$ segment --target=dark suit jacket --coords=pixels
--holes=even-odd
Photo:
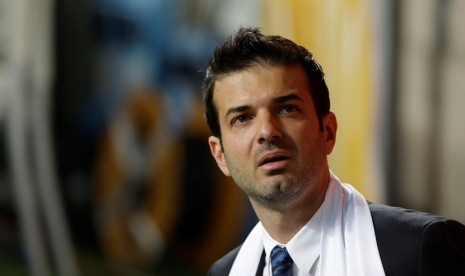
[[[373,220],[376,238],[381,259],[386,275],[458,275],[465,276],[465,226],[455,221],[431,214],[405,209],[369,203],[369,205]],[[213,264],[208,274],[213,276],[228,275],[240,248],[239,246]],[[256,274],[262,276],[265,260],[264,252]]]

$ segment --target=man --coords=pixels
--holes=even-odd
[[[260,221],[241,245],[213,264],[208,273],[212,275],[465,275],[465,227],[458,222],[419,212],[369,203],[350,185],[342,183],[329,169],[327,159],[335,144],[337,128],[336,116],[330,111],[329,95],[321,67],[307,50],[291,41],[278,36],[264,36],[257,28],[241,28],[216,49],[209,63],[203,87],[206,120],[213,133],[208,142],[213,156],[223,173],[232,177],[237,184],[247,195]]]

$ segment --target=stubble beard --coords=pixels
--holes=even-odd
[[[307,193],[308,189],[315,189],[323,168],[326,161],[326,155],[319,149],[313,148],[311,152],[302,160],[304,164],[295,164],[297,169],[292,172],[285,173],[285,171],[279,170],[273,171],[268,174],[266,181],[261,181],[255,178],[246,168],[247,164],[239,164],[231,162],[225,154],[225,159],[233,179],[241,190],[242,189],[249,198],[259,204],[269,208],[278,209],[288,205],[298,199],[303,193]]]

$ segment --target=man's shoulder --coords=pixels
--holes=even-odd
[[[391,228],[400,226],[409,228],[413,230],[420,230],[424,227],[432,223],[447,220],[446,218],[436,215],[420,211],[410,209],[406,209],[401,207],[395,207],[381,204],[369,203],[369,207],[375,226],[378,224]]]
[[[387,275],[417,275],[421,273],[428,275],[463,275],[464,270],[465,250],[465,226],[457,221],[432,214],[424,212],[396,207],[370,203],[369,206],[372,216],[376,238],[381,259]]]
[[[213,263],[208,272],[208,276],[219,276],[228,275],[230,271],[236,257],[241,247],[241,245],[232,250],[228,253]]]
[[[439,225],[446,224],[453,221],[440,216],[420,211],[379,204],[369,203],[370,211],[372,215],[373,224],[378,245],[381,253],[386,252],[395,254],[400,249],[406,250],[411,249],[416,251],[419,247],[422,241],[425,231],[429,231],[436,228],[434,225]]]

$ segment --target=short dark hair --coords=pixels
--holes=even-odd
[[[241,27],[239,30],[230,36],[221,44],[215,49],[214,53],[209,62],[203,82],[202,89],[202,93],[205,115],[207,123],[214,136],[221,138],[221,132],[217,110],[214,104],[213,95],[216,80],[224,75],[249,68],[257,64],[284,65],[300,64],[305,71],[308,78],[312,98],[314,102],[316,111],[320,125],[320,129],[322,129],[322,117],[330,112],[330,105],[329,92],[325,82],[322,68],[316,61],[311,53],[303,47],[298,45],[292,41],[281,36],[267,35],[262,34],[258,28],[254,27]]]

